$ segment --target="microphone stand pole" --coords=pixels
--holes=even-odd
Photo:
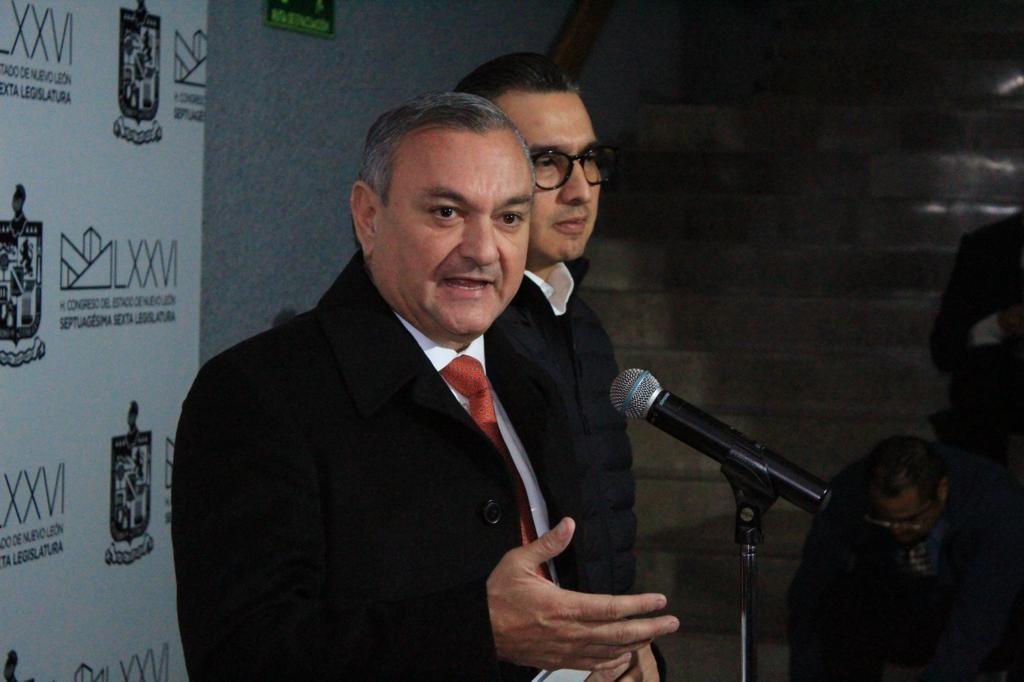
[[[777,499],[770,483],[765,481],[756,471],[728,461],[722,465],[722,472],[729,482],[734,494],[736,505],[734,538],[736,543],[740,545],[741,573],[741,646],[742,682],[757,682],[756,598],[757,594],[757,547],[763,539],[761,522],[763,516]]]

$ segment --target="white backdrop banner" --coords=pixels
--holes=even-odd
[[[201,213],[206,67],[206,0],[0,0],[0,604],[0,662],[6,679],[85,682],[186,680],[177,628],[170,523],[175,421],[198,364]]]

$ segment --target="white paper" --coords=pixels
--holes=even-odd
[[[532,682],[582,682],[589,676],[589,672],[585,671],[566,669],[560,669],[552,671],[543,671],[536,676]]]

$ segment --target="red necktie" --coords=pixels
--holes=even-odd
[[[501,434],[497,421],[489,382],[479,361],[470,356],[460,355],[440,371],[442,376],[457,392],[468,398],[470,416],[482,431],[487,435],[504,459],[512,476],[516,490],[516,502],[520,520],[520,531],[522,544],[527,544],[537,539],[537,533],[530,507],[528,496],[521,477]],[[547,564],[542,564],[541,573],[550,580]]]

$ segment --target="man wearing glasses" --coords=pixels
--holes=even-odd
[[[1012,670],[1006,680],[1024,680],[1024,491],[1001,466],[957,449],[906,436],[894,436],[879,443],[866,458],[846,468],[834,479],[832,503],[816,516],[804,548],[802,560],[789,591],[790,680],[881,680],[886,662],[923,669],[922,680],[973,680],[982,671]]]
[[[568,74],[542,54],[518,53],[501,56],[478,67],[458,84],[455,90],[483,96],[500,106],[528,142],[536,173],[526,271],[522,286],[496,325],[512,340],[517,350],[542,366],[557,382],[569,412],[575,452],[582,479],[583,516],[577,533],[583,533],[582,588],[587,592],[621,594],[631,590],[635,576],[636,519],[633,510],[636,485],[631,471],[632,455],[624,418],[609,406],[608,389],[618,372],[613,347],[598,317],[576,292],[589,266],[583,256],[597,218],[600,189],[615,169],[617,149],[599,143],[578,86]],[[649,646],[636,655],[624,679],[658,680],[658,665]]]

